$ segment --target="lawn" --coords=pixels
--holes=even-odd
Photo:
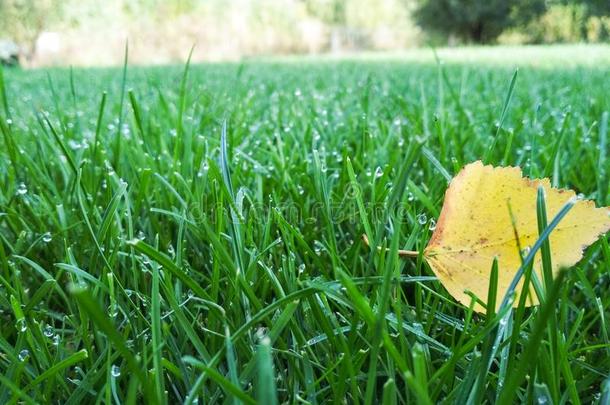
[[[454,54],[446,63],[393,56],[388,58],[255,60],[232,64],[91,69],[5,70],[0,103],[0,403],[329,403],[463,403],[469,402],[585,403],[610,401],[610,342],[606,320],[610,310],[610,249],[606,237],[588,249],[582,262],[567,271],[555,302],[485,317],[455,302],[422,259],[404,259],[366,247],[360,236],[368,229],[373,243],[413,250],[424,249],[438,217],[449,180],[464,164],[480,159],[495,165],[518,165],[531,177],[551,177],[554,185],[571,188],[600,205],[609,205],[608,116],[610,109],[610,62],[603,58],[591,65],[577,48],[558,48],[568,62],[529,63],[527,57],[490,65],[476,60],[512,51],[492,49],[468,49],[462,62]]]

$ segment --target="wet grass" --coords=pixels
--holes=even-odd
[[[496,402],[581,403],[609,400],[610,347],[606,317],[610,308],[610,249],[606,238],[589,248],[584,259],[548,288],[545,306],[482,316],[458,304],[445,291],[422,259],[405,260],[367,248],[359,237],[366,232],[374,242],[395,249],[420,250],[426,245],[441,207],[448,180],[466,163],[479,159],[498,165],[520,165],[530,177],[552,176],[553,184],[569,188],[608,206],[608,112],[610,108],[608,66],[521,68],[512,87],[513,67],[364,60],[350,61],[319,60],[314,63],[260,62],[148,68],[5,71],[0,102],[0,402],[51,403],[320,403],[325,402],[370,403]]]

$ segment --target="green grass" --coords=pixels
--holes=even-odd
[[[0,103],[0,403],[388,403],[532,403],[587,403],[610,400],[610,344],[606,317],[610,310],[610,249],[606,238],[590,247],[581,263],[540,286],[545,305],[481,315],[459,305],[448,295],[421,258],[400,261],[394,253],[400,248],[418,250],[425,246],[441,207],[448,179],[467,163],[480,158],[497,165],[520,165],[529,176],[552,176],[553,184],[570,188],[608,206],[608,156],[609,64],[534,67],[524,63],[512,86],[513,66],[426,62],[408,63],[392,58],[385,60],[252,61],[243,63],[141,68],[116,69],[5,71]],[[553,225],[541,199],[538,205],[540,234]],[[390,251],[372,251],[361,242],[363,232]],[[491,283],[489,299],[499,303],[505,296]],[[553,250],[542,238],[539,243],[544,258]],[[527,280],[536,283],[526,262],[521,270]]]

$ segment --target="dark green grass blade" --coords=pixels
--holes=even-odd
[[[601,117],[599,128],[599,144],[598,171],[597,180],[598,178],[597,197],[597,201],[600,206],[606,206],[608,202],[608,195],[610,191],[610,170],[608,167],[607,157],[608,151],[608,127],[609,113],[608,111],[604,111]]]
[[[75,288],[71,291],[80,306],[81,310],[85,311],[90,318],[94,323],[107,337],[112,343],[114,347],[123,357],[126,360],[130,370],[139,381],[143,390],[144,396],[150,400],[155,400],[154,391],[151,389],[148,378],[138,360],[127,347],[125,340],[119,333],[104,312],[91,296],[89,290],[84,289]]]
[[[483,161],[484,163],[488,163],[491,155],[493,152],[497,143],[500,132],[504,123],[513,94],[518,73],[518,68],[513,74],[509,86],[508,91],[505,98],[499,122],[496,131],[484,156]]]
[[[551,374],[558,377],[560,376],[557,356],[559,355],[558,348],[558,341],[557,320],[556,313],[552,312],[549,317],[549,351]],[[540,252],[542,259],[542,271],[545,295],[547,291],[551,290],[553,283],[553,271],[551,255],[551,247],[548,237],[541,246]],[[544,187],[539,186],[537,193],[537,219],[539,236],[542,234],[547,226],[547,218]],[[560,383],[559,378],[549,381],[549,387],[550,393],[554,401],[558,401],[559,397],[559,387]],[[546,296],[540,297],[542,303],[546,300]]]
[[[257,402],[260,404],[276,405],[278,402],[272,358],[270,342],[264,338],[258,346],[257,351],[257,386],[256,390],[257,394]]]
[[[119,167],[120,160],[122,151],[122,133],[121,133],[123,121],[124,115],[123,117],[124,102],[127,80],[127,73],[129,49],[129,45],[127,39],[125,43],[124,53],[121,84],[119,100],[118,113],[118,122],[113,150],[113,167]]]
[[[546,330],[549,326],[548,321],[550,317],[555,311],[556,305],[558,300],[565,276],[565,272],[560,272],[553,282],[551,290],[547,291],[546,302],[542,305],[541,310],[537,317],[531,336],[524,351],[520,357],[518,364],[510,374],[506,383],[503,388],[498,401],[499,404],[511,404],[517,394],[518,388],[530,368],[537,363],[539,346]]]

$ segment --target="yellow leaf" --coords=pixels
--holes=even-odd
[[[498,286],[498,306],[521,264],[520,248],[526,250],[532,246],[538,238],[537,211],[536,207],[538,186],[542,185],[545,191],[547,215],[549,222],[570,199],[577,198],[572,190],[552,188],[548,179],[531,180],[523,177],[520,168],[485,166],[479,161],[465,166],[450,183],[436,228],[424,253],[424,257],[443,285],[455,299],[466,305],[470,305],[471,297],[463,291],[469,290],[484,302],[487,298],[491,267],[494,257],[498,258],[499,271]],[[549,238],[551,250],[553,273],[557,273],[560,268],[572,266],[582,258],[584,249],[610,229],[610,208],[595,208],[593,201],[579,200],[551,233]],[[534,270],[542,281],[540,251],[534,258]],[[528,305],[538,304],[532,287],[527,301]],[[483,307],[477,304],[476,311],[483,311]],[[521,291],[521,283],[517,288],[518,297]]]

